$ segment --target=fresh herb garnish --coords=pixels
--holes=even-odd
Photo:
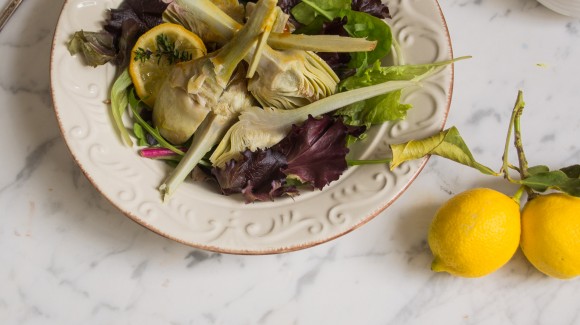
[[[172,65],[180,62],[189,61],[193,59],[193,54],[185,50],[181,51],[176,48],[175,42],[173,42],[164,34],[159,34],[156,38],[156,44],[157,50],[154,52],[148,49],[138,48],[135,52],[135,56],[134,60],[144,62],[150,60],[153,55],[157,59],[157,63],[160,64],[162,59],[165,58],[170,65]]]
[[[139,61],[144,62],[150,60],[151,56],[154,53],[148,49],[138,48],[135,52],[135,56],[134,61]]]

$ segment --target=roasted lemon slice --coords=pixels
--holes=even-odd
[[[129,66],[129,72],[137,94],[143,102],[153,108],[160,86],[165,77],[171,71],[172,66],[180,62],[192,60],[201,57],[207,53],[206,47],[201,39],[195,34],[178,24],[164,23],[153,28],[141,36],[137,41],[131,52],[131,58]]]

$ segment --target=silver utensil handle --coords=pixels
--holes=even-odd
[[[11,0],[1,13],[0,18],[0,32],[11,17],[18,7],[21,4],[22,0]]]

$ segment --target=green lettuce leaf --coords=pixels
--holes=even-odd
[[[291,13],[297,21],[304,25],[310,25],[320,16],[324,17],[328,20],[334,19],[339,11],[343,9],[351,9],[351,0],[311,0],[309,1],[299,3],[291,9]]]
[[[400,102],[402,91],[400,90],[381,95],[367,100],[355,103],[338,110],[335,114],[342,116],[346,124],[358,126],[364,126],[368,127],[390,121],[401,120],[406,118],[407,112],[412,106],[409,104],[404,104]],[[427,76],[452,63],[463,58],[427,64],[413,65],[389,66],[381,66],[380,62],[376,61],[373,65],[365,69],[361,69],[354,75],[344,80],[339,84],[338,89],[340,92],[364,87],[377,84],[388,81],[399,80],[413,80],[418,78]]]
[[[365,13],[351,10],[342,10],[338,13],[340,18],[347,17],[347,22],[344,27],[351,37],[364,38],[371,41],[378,41],[374,50],[367,52],[359,52],[351,53],[352,60],[349,63],[350,67],[355,68],[365,67],[385,58],[390,53],[392,42],[392,35],[390,27],[383,20]]]
[[[392,34],[389,25],[381,19],[364,12],[351,10],[351,0],[304,0],[291,10],[292,14],[297,21],[304,25],[297,32],[317,34],[321,33],[324,21],[330,22],[336,19],[346,20],[344,28],[351,37],[363,38],[373,41],[377,41],[377,45],[373,51],[351,53],[351,60],[348,65],[352,68],[360,68],[372,64],[377,60],[381,60],[390,53],[392,42]]]
[[[407,117],[407,111],[413,106],[409,104],[404,104],[400,102],[402,91],[398,90],[363,101],[358,102],[347,106],[337,111],[334,115],[342,116],[345,124],[349,125],[370,127],[372,125],[376,125],[381,124],[387,121],[401,120]]]

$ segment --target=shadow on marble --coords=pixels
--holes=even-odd
[[[434,215],[439,206],[431,203],[423,204],[419,202],[410,209],[405,210],[400,213],[394,221],[393,231],[396,235],[391,243],[394,249],[404,253],[406,258],[406,272],[413,274],[414,273],[425,275],[427,272],[431,272],[430,267],[432,256],[427,242],[427,238],[429,226]]]

